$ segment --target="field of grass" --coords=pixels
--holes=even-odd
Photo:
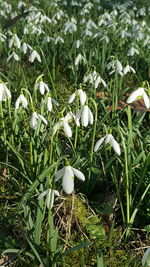
[[[131,267],[150,266],[150,127],[150,9],[150,1],[132,1],[68,0],[42,0],[6,1],[0,0],[0,146],[0,266],[63,267],[121,267]]]

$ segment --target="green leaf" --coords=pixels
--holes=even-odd
[[[37,213],[35,227],[34,241],[36,245],[37,243],[38,247],[40,245],[40,241],[42,226],[42,222],[44,218],[43,214],[43,210],[44,198],[41,198],[38,203]],[[43,185],[41,185],[41,191],[43,191]]]
[[[6,254],[9,253],[7,254],[12,253],[21,253],[23,251],[20,249],[8,249],[6,250],[2,253]]]
[[[72,248],[71,248],[63,253],[62,252],[62,256],[66,256],[78,250],[86,247],[92,245],[92,243],[90,242],[84,242],[82,243],[78,244],[80,245],[75,246]]]
[[[99,251],[99,253],[97,255],[97,267],[104,267],[103,255],[101,251]]]

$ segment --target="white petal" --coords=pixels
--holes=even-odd
[[[44,95],[45,90],[44,83],[41,81],[40,80],[39,86],[39,90],[42,96],[43,95]]]
[[[81,122],[82,126],[86,127],[88,124],[89,115],[87,114],[89,114],[88,110],[88,106],[87,105],[83,107],[83,109],[81,117]]]
[[[38,200],[44,197],[48,192],[48,190],[43,191],[38,197]]]
[[[59,196],[60,195],[58,191],[56,190],[54,190],[54,195]]]
[[[115,152],[119,155],[121,154],[120,147],[118,143],[114,138],[113,135],[109,142],[110,144],[113,148]]]
[[[90,124],[93,124],[93,119],[94,121],[93,116],[93,115],[90,109],[88,107],[88,117]]]
[[[73,172],[76,177],[83,181],[85,181],[85,177],[81,171],[77,170],[77,169],[72,167]]]
[[[139,96],[142,96],[143,92],[143,88],[138,88],[138,89],[132,92],[128,98],[126,102],[129,104],[135,101],[135,99],[136,101]]]
[[[74,179],[73,181],[74,176],[71,166],[66,166],[65,168],[64,166],[65,172],[63,176],[62,186],[64,191],[68,194],[72,193],[74,189]]]
[[[64,170],[65,172],[64,168],[60,169],[55,175],[55,181],[58,181],[64,174]]]
[[[97,151],[103,142],[106,137],[105,135],[104,137],[100,138],[96,143],[94,149],[95,153]]]
[[[107,137],[105,139],[105,143],[109,143],[111,139],[112,138],[113,138],[112,134],[108,134],[104,137]]]
[[[80,126],[80,120],[79,122],[82,112],[82,110],[80,110],[76,113],[76,117],[75,115],[74,119],[77,126]]]
[[[38,118],[41,119],[47,126],[47,121],[42,115],[38,114]]]
[[[19,109],[20,99],[18,97],[15,103],[15,109]]]
[[[64,126],[64,131],[67,137],[72,137],[72,131],[67,121],[65,120],[64,119],[63,128]]]
[[[145,92],[144,90],[143,95],[143,97],[145,105],[147,108],[150,108],[150,99],[149,98]]]
[[[22,95],[22,104],[25,109],[28,105],[28,102],[26,98]]]
[[[68,103],[70,104],[74,101],[75,97],[75,93],[73,93],[69,98]]]
[[[37,127],[37,117],[36,112],[33,112],[33,113],[30,120],[30,127],[34,129],[38,128]]]
[[[47,102],[47,107],[48,111],[50,111],[51,113],[52,109],[52,101],[51,97],[48,97]]]
[[[9,90],[5,85],[4,83],[5,92],[8,98],[10,99],[11,98],[11,94]]]
[[[84,105],[86,101],[86,97],[87,99],[86,93],[81,89],[78,90],[78,96],[79,94],[81,106],[85,106]]]

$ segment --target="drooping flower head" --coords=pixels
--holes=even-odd
[[[5,101],[8,99],[11,99],[11,94],[9,90],[6,85],[2,82],[0,82],[0,102]]]
[[[128,105],[129,104],[141,98],[143,98],[146,108],[150,108],[150,100],[147,94],[146,93],[144,88],[141,87],[131,93],[127,100]]]
[[[71,104],[74,100],[77,95],[79,97],[81,106],[85,106],[84,105],[87,99],[87,95],[86,94],[82,89],[79,89],[69,97],[69,99],[68,103]]]
[[[22,105],[25,109],[28,105],[28,102],[25,96],[23,95],[25,94],[21,94],[17,99],[15,103],[15,109],[19,109],[20,104],[22,104]]]
[[[43,123],[47,125],[47,120],[41,115],[36,112],[33,112],[30,120],[30,126],[31,128],[36,129],[38,124],[38,121],[41,120],[43,122],[45,122]]]
[[[113,148],[115,152],[119,155],[121,154],[120,147],[120,145],[118,143],[111,134],[108,134],[98,140],[95,145],[94,150],[96,153],[97,151],[103,142],[105,141],[105,143],[109,143]]]
[[[45,196],[46,196],[46,204],[48,209],[52,209],[54,202],[54,196],[59,196],[59,192],[56,190],[50,189],[50,188],[44,191],[38,196],[38,200],[39,200]]]
[[[85,177],[82,172],[76,169],[69,165],[68,165],[64,167],[57,172],[55,176],[55,181],[58,181],[62,176],[62,185],[63,189],[67,194],[71,194],[73,192],[74,188],[74,176],[75,176],[80,179],[80,180],[85,181]]]

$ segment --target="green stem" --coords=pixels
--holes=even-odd
[[[6,139],[6,135],[5,124],[3,111],[2,102],[0,102],[0,113],[1,117],[2,121],[1,119],[2,125],[3,134],[4,138],[4,142]]]
[[[129,178],[128,163],[128,158],[127,147],[126,149],[124,138],[122,133],[120,130],[120,133],[122,140],[123,147],[124,153],[125,170],[125,183],[126,199],[126,216],[127,216],[126,220],[127,226],[129,225],[130,221],[130,192],[129,185],[130,187]]]
[[[91,170],[93,159],[94,146],[95,140],[96,131],[97,121],[97,113],[98,115],[97,105],[94,99],[92,98],[90,98],[89,101],[91,101],[95,109],[95,115],[94,122],[93,131],[92,140],[90,154],[90,165],[89,170],[87,183],[87,187],[86,188],[88,193],[89,187],[89,186],[91,175]]]

